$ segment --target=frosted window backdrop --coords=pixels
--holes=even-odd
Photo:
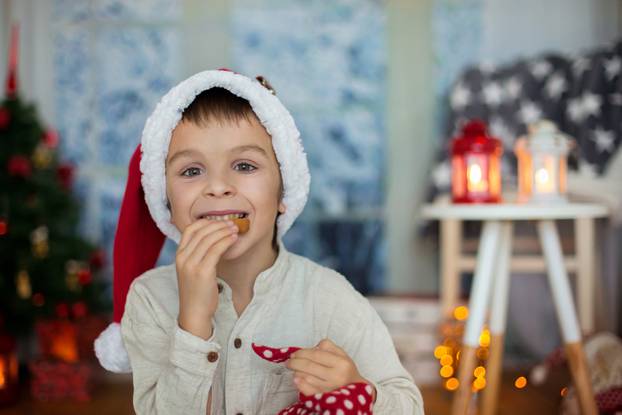
[[[340,271],[363,293],[383,289],[385,265],[385,240],[383,219],[385,154],[384,106],[386,53],[385,40],[385,13],[381,3],[371,0],[325,2],[321,1],[238,1],[230,2],[231,68],[246,75],[266,75],[296,120],[308,154],[312,177],[311,198],[302,216],[285,237],[285,243],[294,252],[302,254]],[[183,3],[170,0],[146,0],[129,2],[118,0],[55,0],[54,4],[56,89],[57,125],[63,138],[62,150],[66,158],[76,163],[81,173],[75,189],[85,207],[83,231],[111,253],[117,217],[125,183],[127,162],[138,142],[145,120],[163,93],[180,80],[180,45]],[[171,263],[174,259],[174,244],[168,242],[159,263]]]

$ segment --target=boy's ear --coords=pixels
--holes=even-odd
[[[285,213],[286,209],[286,206],[282,203],[284,202],[279,202],[278,211],[280,213]]]

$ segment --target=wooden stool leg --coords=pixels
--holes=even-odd
[[[459,294],[460,278],[459,260],[461,255],[462,224],[460,220],[452,219],[444,219],[441,222],[441,283],[440,291],[441,295],[441,310],[444,318],[451,318],[453,312],[453,308],[456,306]]]
[[[563,258],[557,230],[553,221],[548,220],[538,222],[538,231],[547,264],[549,281],[566,349],[572,375],[577,391],[582,415],[598,415],[584,353],[581,342],[581,336],[578,321],[573,303],[573,299],[566,271],[564,267]]]
[[[487,366],[487,384],[486,388],[483,392],[482,415],[495,415],[500,379],[502,367],[504,340],[510,279],[510,263],[512,248],[512,222],[507,222],[502,225],[501,239],[499,249],[499,256],[497,260],[490,320],[491,341],[490,346],[490,353]]]
[[[594,317],[595,279],[596,281],[594,250],[594,218],[577,218],[575,221],[575,253],[577,264],[576,293],[578,300],[578,305],[579,319],[583,334],[591,334],[594,330]]]
[[[467,412],[471,396],[471,383],[475,361],[475,354],[479,341],[479,337],[483,326],[492,288],[492,278],[501,232],[501,224],[496,221],[486,221],[484,225],[479,245],[477,264],[469,301],[469,315],[466,324],[459,364],[459,386],[452,403],[452,415],[463,415]]]

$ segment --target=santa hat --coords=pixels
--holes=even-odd
[[[223,88],[248,101],[257,117],[270,135],[274,151],[279,164],[283,183],[283,203],[286,207],[286,212],[280,215],[277,221],[277,238],[281,238],[304,208],[309,193],[310,177],[307,162],[300,135],[290,114],[274,93],[273,89],[263,77],[251,78],[226,70],[203,71],[190,77],[173,88],[163,97],[147,120],[142,134],[141,143],[130,160],[127,184],[120,212],[114,247],[113,263],[114,309],[113,322],[103,331],[95,342],[95,352],[102,366],[112,372],[131,372],[130,362],[121,337],[120,324],[128,291],[133,280],[146,271],[154,267],[166,236],[178,243],[181,235],[172,223],[166,195],[165,164],[172,132],[180,120],[184,111],[201,92],[216,87]]]

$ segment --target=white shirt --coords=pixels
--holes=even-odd
[[[388,330],[368,301],[341,274],[287,251],[279,242],[279,253],[274,264],[255,278],[253,298],[239,318],[233,306],[231,288],[219,277],[219,303],[212,322],[215,333],[207,341],[181,329],[178,324],[179,299],[175,264],[155,268],[138,277],[130,287],[121,324],[122,333],[133,371],[134,407],[138,414],[206,414],[209,389],[213,388],[211,414],[274,415],[287,406],[298,401],[298,392],[293,381],[293,372],[281,364],[265,361],[253,352],[251,343],[275,347],[297,346],[310,349],[326,337],[345,350],[355,363],[360,374],[376,386],[377,395],[373,410],[375,415],[424,414],[422,398],[410,375],[400,363]]]

